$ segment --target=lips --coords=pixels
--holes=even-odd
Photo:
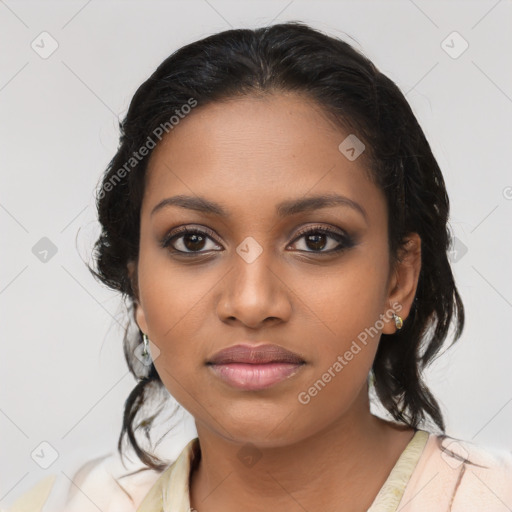
[[[305,360],[299,355],[289,351],[277,345],[267,344],[256,346],[239,344],[222,350],[214,355],[207,363],[213,374],[231,387],[246,391],[259,391],[270,387],[297,374],[305,365]]]
[[[305,362],[303,358],[299,355],[274,344],[266,344],[255,346],[246,345],[242,344],[238,344],[219,351],[213,357],[207,361],[207,364],[212,364],[214,365],[236,363],[255,364],[283,363],[294,364],[301,364]]]

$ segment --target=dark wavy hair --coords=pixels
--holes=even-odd
[[[401,330],[391,335],[382,334],[373,365],[375,392],[381,403],[394,419],[415,428],[427,422],[444,432],[445,426],[439,405],[422,379],[422,371],[439,353],[447,337],[452,320],[456,318],[453,342],[460,337],[464,323],[464,308],[456,287],[448,258],[452,238],[448,228],[449,202],[442,174],[425,136],[404,96],[395,83],[380,72],[369,59],[344,41],[324,34],[300,22],[289,22],[256,29],[227,30],[184,46],[170,55],[138,89],[120,126],[120,143],[103,176],[96,200],[101,232],[95,244],[93,274],[109,287],[121,293],[128,308],[129,319],[124,339],[124,353],[130,371],[139,380],[125,402],[123,424],[117,447],[123,456],[122,442],[125,435],[146,469],[163,470],[168,465],[139,445],[135,434],[138,429],[145,429],[147,437],[156,414],[139,419],[144,405],[165,388],[154,366],[145,367],[139,363],[133,352],[142,341],[142,333],[134,327],[133,315],[137,297],[136,281],[130,279],[126,264],[138,260],[141,203],[144,191],[144,177],[154,136],[176,114],[193,98],[199,108],[210,103],[247,95],[286,92],[298,92],[317,102],[325,113],[343,129],[349,128],[366,144],[365,156],[371,178],[386,196],[389,222],[389,246],[392,259],[396,259],[408,233],[417,232],[421,238],[421,271],[412,309]]]

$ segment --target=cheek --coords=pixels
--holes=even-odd
[[[207,299],[205,293],[214,283],[214,277],[204,266],[189,264],[173,260],[166,249],[161,248],[151,237],[149,226],[142,226],[140,249],[138,265],[138,282],[141,300],[150,332],[157,342],[165,343],[168,337],[171,341],[173,335],[177,330],[185,328],[191,324],[191,320]]]
[[[309,380],[310,388],[301,390],[306,393],[305,402],[311,397],[311,403],[316,402],[318,408],[330,407],[334,404],[344,407],[354,398],[365,383],[376,353],[381,332],[384,325],[381,315],[385,313],[386,287],[387,279],[386,266],[376,263],[376,259],[371,252],[367,252],[346,263],[343,270],[324,277],[319,286],[310,294],[311,300],[308,305],[314,311],[319,313],[311,320],[310,333],[315,323],[316,330],[313,366],[313,374]]]
[[[186,266],[173,263],[161,249],[146,249],[141,251],[139,259],[138,281],[141,301],[150,339],[161,351],[154,363],[164,383],[169,374],[178,376],[192,369],[192,365],[199,366],[203,359],[203,351],[209,347],[207,343],[200,346],[194,343],[199,325],[204,323],[211,314],[210,296],[207,291],[212,289],[217,281],[212,274],[201,270],[199,266]]]
[[[371,248],[367,247],[359,249],[348,255],[337,265],[319,272],[315,269],[309,270],[307,275],[293,281],[293,291],[305,305],[305,309],[311,322],[310,331],[313,327],[318,333],[317,339],[325,341],[325,349],[341,350],[362,332],[376,324],[385,308],[387,293],[387,260],[386,253],[376,246]],[[383,327],[379,321],[379,330]],[[293,279],[290,273],[289,280]]]
[[[173,279],[168,279],[162,276],[147,283],[143,304],[151,340],[160,350],[158,357],[153,360],[156,369],[165,387],[174,398],[193,414],[201,411],[193,411],[194,401],[190,398],[197,396],[197,377],[206,356],[204,352],[204,344],[197,344],[197,333],[198,327],[205,319],[208,313],[205,306],[207,298],[203,297],[204,293],[200,293],[198,287],[190,286],[179,273],[173,273]],[[157,268],[153,267],[151,273],[158,274]],[[208,398],[204,397],[201,402]]]
[[[328,417],[333,420],[348,411],[359,397],[362,401],[366,395],[366,381],[374,360],[380,336],[380,330],[374,329],[376,312],[375,305],[368,302],[360,302],[358,308],[356,303],[352,303],[352,308],[345,309],[335,308],[336,312],[331,313],[333,319],[331,326],[334,333],[320,339],[316,351],[316,358],[313,362],[310,374],[297,394],[297,401],[304,406],[304,411],[312,421],[324,422]]]

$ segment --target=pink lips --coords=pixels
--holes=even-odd
[[[279,346],[268,344],[256,346],[238,344],[216,353],[207,363],[215,374],[228,384],[244,390],[258,390],[267,388],[295,374],[305,363],[302,357]]]

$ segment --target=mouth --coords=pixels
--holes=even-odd
[[[259,390],[268,388],[295,375],[307,363],[300,355],[289,351],[279,346],[269,344],[254,346],[239,344],[223,350],[217,353],[206,363],[215,375],[230,386],[244,390]]]

